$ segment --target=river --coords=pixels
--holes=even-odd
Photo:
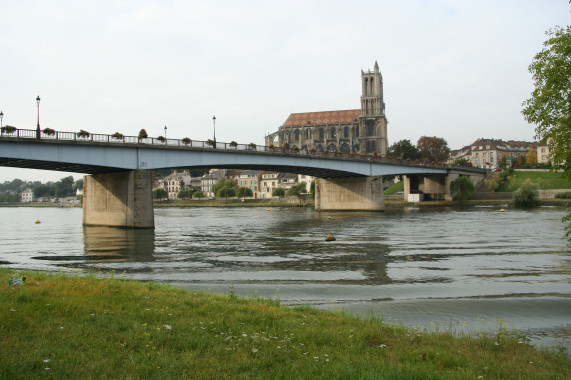
[[[464,208],[424,208],[412,207],[387,210],[381,213],[349,212],[317,212],[309,208],[165,208],[155,210],[156,230],[131,230],[101,227],[83,227],[81,208],[0,208],[0,266],[14,269],[82,271],[91,270],[115,271],[117,277],[166,283],[179,287],[254,296],[277,298],[285,305],[309,304],[321,309],[344,309],[357,314],[382,316],[384,321],[415,328],[473,334],[482,331],[497,331],[500,325],[524,333],[535,344],[570,348],[568,326],[571,320],[570,248],[564,239],[563,208],[543,207],[528,211],[496,206]],[[327,234],[333,234],[337,241],[325,242]]]

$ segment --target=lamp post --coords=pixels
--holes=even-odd
[[[0,111],[0,128],[4,127],[3,126],[2,123],[3,117],[4,115],[2,111]]]
[[[166,141],[167,131],[167,126],[165,126],[164,129],[164,135]]]
[[[216,117],[214,116],[213,115],[213,119],[214,133],[214,141],[216,141],[215,130]]]
[[[39,139],[41,136],[40,124],[39,117],[39,110],[40,100],[39,94],[36,99],[38,112],[37,113],[37,126],[36,137]]]

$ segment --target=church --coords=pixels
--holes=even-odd
[[[380,156],[386,156],[387,150],[387,120],[385,114],[385,105],[383,95],[383,82],[378,63],[375,61],[374,70],[365,72],[361,70],[362,93],[360,109],[297,113],[292,113],[278,130],[278,131],[266,136],[265,141],[266,146],[273,145],[280,148],[287,142],[290,148],[298,148],[303,152],[312,151],[310,150],[361,154],[371,154],[375,152]]]

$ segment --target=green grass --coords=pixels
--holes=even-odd
[[[564,177],[562,172],[544,172],[522,171],[513,171],[513,173],[509,176],[505,186],[501,191],[508,192],[512,192],[520,188],[526,179],[530,179],[533,183],[537,185],[539,189],[567,189],[571,188],[571,182]]]
[[[164,285],[85,276],[26,272],[26,285],[10,287],[7,280],[13,272],[0,268],[0,379],[91,378],[149,379],[153,378],[270,379],[466,379],[487,378],[504,379],[570,378],[571,365],[564,353],[536,349],[522,342],[522,337],[511,335],[500,329],[494,334],[478,338],[458,337],[443,333],[432,333],[386,325],[378,318],[363,320],[340,313],[318,311],[309,307],[287,308],[272,300],[239,298],[232,295],[219,295],[175,289]]]
[[[385,195],[392,195],[399,191],[403,191],[404,189],[404,181],[400,181],[395,184],[384,190],[383,193]]]

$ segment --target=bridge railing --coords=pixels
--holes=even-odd
[[[448,167],[449,165],[423,161],[395,159],[377,156],[376,154],[370,155],[362,155],[362,154],[321,151],[302,149],[295,147],[287,147],[263,146],[252,143],[248,144],[238,144],[234,142],[228,143],[209,140],[208,141],[192,140],[188,138],[180,139],[169,139],[162,137],[154,137],[140,138],[137,136],[127,136],[117,133],[112,135],[102,134],[96,134],[84,132],[74,132],[56,131],[48,128],[38,131],[39,130],[16,129],[9,132],[6,127],[2,127],[0,136],[5,137],[24,138],[50,140],[74,141],[127,144],[143,144],[176,147],[203,148],[222,150],[229,150],[288,154],[327,157],[334,157],[340,159],[355,160],[380,161],[388,163],[412,165],[427,166]]]

